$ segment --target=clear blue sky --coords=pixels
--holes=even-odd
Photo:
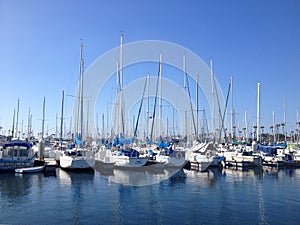
[[[62,89],[69,94],[74,94],[78,80],[80,39],[84,39],[84,55],[86,67],[107,51],[118,46],[121,31],[123,31],[125,43],[142,40],[162,40],[176,43],[193,51],[209,64],[209,59],[213,58],[215,75],[226,96],[230,75],[234,78],[234,105],[238,122],[242,123],[245,110],[254,117],[256,116],[256,96],[257,82],[261,82],[261,124],[268,128],[272,123],[272,114],[274,110],[276,122],[283,122],[283,99],[286,98],[286,106],[287,126],[294,128],[296,120],[296,112],[300,110],[300,40],[300,0],[254,0],[236,1],[230,0],[196,1],[135,1],[93,1],[25,0],[0,0],[0,61],[1,99],[0,124],[4,130],[11,129],[14,110],[17,106],[17,99],[20,98],[20,111],[19,122],[24,121],[24,130],[26,125],[29,107],[33,116],[33,127],[35,134],[41,130],[43,96],[46,98],[46,127],[51,133],[55,131],[56,113],[60,117]],[[66,96],[66,121],[71,117],[72,99]]]

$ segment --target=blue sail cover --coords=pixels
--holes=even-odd
[[[132,144],[134,140],[134,138],[124,138],[121,134],[120,137],[120,141],[123,145],[128,144]]]
[[[158,143],[158,147],[162,149],[166,148],[172,145],[171,144],[170,142],[163,142],[161,137],[159,137]]]
[[[113,142],[113,146],[123,146],[127,144],[132,144],[134,140],[134,138],[127,138],[125,139],[122,135],[121,133],[120,137],[119,139],[118,135],[116,136]]]
[[[257,146],[256,144],[255,151],[260,151],[270,154],[277,154],[277,150],[276,147],[272,146],[267,146],[258,144]]]
[[[84,142],[82,141],[81,136],[80,134],[76,134],[75,137],[75,143],[80,146],[82,146]]]
[[[148,138],[150,137],[146,137],[146,144],[158,144],[158,142],[150,142],[152,141]]]

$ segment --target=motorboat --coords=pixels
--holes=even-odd
[[[32,167],[34,166],[34,162],[36,158],[36,154],[35,154],[33,149],[31,143],[28,142],[23,140],[17,139],[13,140],[12,139],[9,143],[3,144],[2,148],[0,151],[0,171],[14,172],[16,168],[25,168]]]

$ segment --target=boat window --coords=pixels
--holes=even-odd
[[[27,156],[27,151],[25,150],[20,150],[20,156],[22,157],[26,156],[25,157]]]

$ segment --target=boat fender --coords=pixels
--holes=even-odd
[[[209,151],[207,152],[206,153],[206,157],[209,158],[211,157],[211,155]]]

